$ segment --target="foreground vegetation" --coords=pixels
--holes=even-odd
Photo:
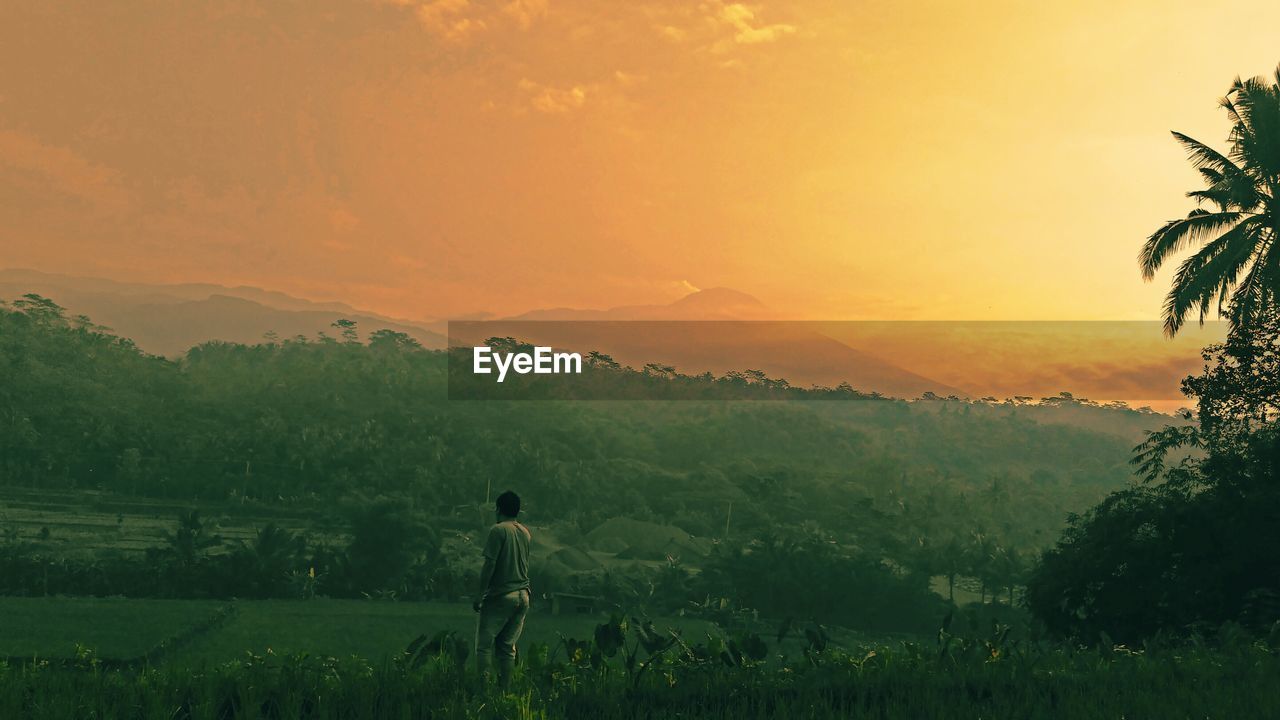
[[[1134,460],[1144,483],[1114,493],[1088,513],[1072,518],[1061,540],[1042,557],[1028,583],[1027,605],[1049,630],[1060,636],[1090,639],[1102,632],[1130,644],[1160,632],[1184,633],[1216,628],[1227,622],[1239,622],[1261,630],[1280,619],[1280,540],[1275,532],[1280,516],[1280,321],[1280,313],[1274,311],[1251,327],[1232,330],[1227,342],[1205,349],[1206,371],[1183,381],[1184,392],[1198,399],[1198,425],[1157,431],[1139,448]],[[1195,447],[1202,453],[1173,462],[1166,453],[1182,447]]]
[[[403,651],[413,638],[425,632],[450,632],[469,641],[475,630],[476,616],[468,603],[396,602],[361,600],[256,600],[218,601],[67,597],[28,598],[0,597],[0,656],[17,665],[34,659],[62,663],[88,652],[106,667],[170,666],[179,668],[218,664],[244,658],[247,654],[289,656],[299,654],[337,658],[364,657],[376,664]],[[591,614],[552,615],[546,603],[538,602],[522,640],[527,645],[553,643],[561,637],[590,637],[601,617]],[[709,620],[685,616],[654,618],[656,625],[698,638],[717,630]],[[843,642],[849,635],[832,633]]]
[[[937,642],[838,650],[814,632],[802,657],[789,660],[775,656],[770,642],[754,636],[732,640],[713,638],[702,642],[649,632],[642,624],[611,622],[597,627],[595,639],[534,646],[521,665],[510,694],[502,695],[478,683],[465,664],[465,649],[447,634],[419,642],[408,652],[381,664],[321,657],[254,655],[235,662],[195,668],[106,669],[89,653],[67,666],[45,663],[0,665],[0,714],[6,717],[55,718],[455,718],[460,719],[581,717],[604,718],[964,718],[987,717],[1052,718],[1142,717],[1181,718],[1276,717],[1280,712],[1280,696],[1273,691],[1280,658],[1272,641],[1238,635],[1216,647],[1197,641],[1132,649],[1123,647],[1073,648],[1009,640],[1002,628],[983,640],[960,639],[942,631]]]

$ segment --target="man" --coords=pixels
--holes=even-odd
[[[530,603],[530,586],[528,571],[531,533],[516,520],[520,510],[520,497],[515,493],[507,490],[496,499],[496,523],[490,529],[483,552],[484,564],[480,574],[480,591],[472,607],[478,614],[476,658],[479,669],[483,676],[488,676],[492,652],[497,648],[500,687],[505,690],[509,685],[516,655],[516,647]]]

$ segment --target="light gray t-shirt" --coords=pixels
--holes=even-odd
[[[489,532],[483,553],[486,562],[493,562],[494,572],[485,591],[485,597],[495,597],[519,590],[530,588],[528,571],[531,537],[529,530],[515,520],[507,520],[494,524]]]

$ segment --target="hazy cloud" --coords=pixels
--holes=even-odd
[[[587,99],[587,89],[580,85],[575,85],[565,88],[559,88],[542,84],[523,78],[519,83],[519,87],[527,96],[529,104],[537,111],[549,114],[563,114],[582,108]]]
[[[503,14],[515,20],[519,27],[526,30],[530,28],[534,21],[546,14],[549,6],[548,0],[512,0],[502,8]]]
[[[1121,398],[1176,398],[1180,396],[1179,388],[1182,379],[1198,370],[1203,363],[1198,355],[1189,353],[1183,357],[1173,357],[1147,362],[1134,362],[1102,361],[1086,364],[1057,363],[1046,367],[1046,373],[1034,379],[1040,380],[1043,387],[1079,388],[1082,393],[1092,393],[1098,397]]]
[[[619,70],[614,72],[614,77],[618,84],[624,87],[632,86],[648,80],[648,76],[643,74],[630,73]]]
[[[645,6],[645,12],[655,31],[665,40],[675,43],[689,43],[700,50],[718,54],[730,53],[738,46],[768,44],[798,32],[797,25],[785,22],[769,22],[765,20],[766,11],[761,4],[726,3],[721,0],[710,0],[699,4],[675,3],[655,3]],[[725,67],[737,65],[732,61],[719,61],[718,66]]]
[[[1170,56],[1162,39],[1203,25],[1193,10],[1148,1],[1102,25],[1058,3],[1012,3],[996,25],[980,3],[929,4],[759,0],[317,0],[307,3],[210,0],[193,3],[9,3],[0,34],[0,115],[0,263],[145,280],[247,283],[339,298],[408,317],[487,309],[510,315],[537,306],[605,307],[672,299],[677,279],[750,291],[781,311],[821,317],[1114,317],[1157,314],[1167,283],[1135,280],[1132,249],[1159,219],[1184,213],[1182,192],[1197,179],[1166,134],[1171,124],[1198,137],[1220,137],[1225,121],[1210,101],[1231,77],[1272,68],[1278,10],[1242,7],[1260,18],[1234,35],[1229,53],[1208,45]],[[1071,201],[1083,178],[1104,186],[1085,207]],[[1161,17],[1162,32],[1148,33],[1152,13]]]
[[[687,30],[671,25],[662,25],[657,28],[660,35],[666,39],[675,42],[680,42],[684,40],[688,34]]]
[[[435,0],[417,6],[415,13],[418,19],[428,31],[450,41],[466,41],[475,32],[483,31],[487,26],[486,20],[476,15],[469,0]]]
[[[504,3],[487,2],[479,0],[378,0],[382,3],[411,9],[418,22],[430,33],[452,43],[465,44],[476,36],[504,23],[528,31],[538,19],[546,15],[549,7],[549,0],[510,0]]]
[[[796,26],[781,23],[771,24],[761,24],[757,18],[757,12],[746,5],[739,3],[732,3],[723,6],[720,10],[719,17],[736,31],[733,38],[736,43],[743,44],[752,44],[772,42],[783,36],[792,34],[796,32]]]
[[[13,175],[15,180],[39,191],[48,191],[87,202],[99,211],[116,212],[124,210],[129,202],[129,194],[120,184],[120,175],[116,170],[91,162],[70,148],[48,144],[31,135],[0,129],[0,169]]]

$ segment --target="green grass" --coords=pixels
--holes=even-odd
[[[248,651],[258,654],[292,655],[297,653],[342,658],[357,656],[377,661],[403,651],[417,635],[452,630],[470,641],[474,637],[476,615],[467,604],[432,602],[396,602],[318,599],[307,601],[266,600],[237,602],[239,614],[218,631],[207,635],[175,654],[169,661],[175,663],[215,662],[243,658]],[[521,644],[556,642],[560,633],[572,637],[588,637],[602,618],[594,615],[551,615],[536,611],[529,616]],[[681,619],[663,619],[664,624],[677,625],[688,632],[703,633],[712,626],[704,622]]]
[[[537,643],[554,644],[560,634],[590,641],[599,616],[532,614],[512,695],[499,696],[477,684],[471,665],[460,668],[449,655],[424,655],[419,666],[396,657],[419,634],[451,629],[469,640],[475,616],[462,604],[332,600],[236,602],[237,612],[151,665],[117,670],[76,649],[77,644],[95,649],[100,658],[137,657],[164,639],[206,622],[225,604],[219,602],[74,598],[0,598],[0,654],[53,659],[0,662],[0,718],[219,718],[437,718],[465,720],[508,718],[919,718],[1279,718],[1280,629],[1264,640],[1238,630],[1220,635],[1216,648],[1197,641],[1153,646],[1142,651],[1119,648],[1090,649],[1013,639],[1003,632],[976,639],[948,635],[946,642],[878,642],[854,639],[818,652],[790,652],[787,645],[805,642],[800,634],[781,643],[765,637],[761,653],[732,660],[712,625],[683,618],[656,620],[658,628],[679,627],[685,641],[668,643],[652,657],[640,649],[630,670],[623,657],[641,639],[635,627],[624,628],[623,651],[616,655],[590,642],[580,651],[539,651]]]
[[[677,718],[855,718],[955,720],[977,718],[1280,718],[1280,694],[1274,691],[1280,658],[1270,644],[1246,641],[1220,650],[1192,644],[1140,653],[1034,646],[991,648],[983,643],[963,643],[948,650],[907,645],[848,653],[831,649],[803,662],[781,663],[777,659],[737,668],[680,648],[663,655],[660,665],[637,675],[628,672],[619,658],[604,662],[533,661],[519,670],[510,695],[498,695],[444,657],[431,658],[419,669],[396,664],[302,658],[256,658],[199,669],[168,667],[131,671],[104,670],[88,660],[69,668],[40,665],[0,665],[0,717],[52,718],[185,718],[189,720],[247,718],[343,718],[349,720],[400,718],[467,720],[559,718],[638,719]]]
[[[199,635],[163,658],[165,665],[194,665],[242,659],[248,654],[287,656],[300,653],[341,658],[356,656],[379,661],[400,652],[417,636],[451,629],[470,641],[475,631],[475,615],[467,604],[455,603],[316,599],[305,601],[277,600],[235,601],[236,613],[226,623]],[[225,602],[212,601],[74,598],[0,598],[0,657],[38,657],[54,659],[74,657],[76,644],[92,649],[102,658],[125,659],[139,656],[164,639],[206,619]],[[594,615],[551,615],[535,609],[527,621],[522,645],[555,642],[560,635],[587,638],[602,618]],[[673,627],[699,639],[713,627],[706,622],[684,618],[662,618],[657,621],[660,627]]]
[[[205,620],[226,603],[215,601],[192,601],[142,600],[115,598],[12,597],[0,599],[0,657],[24,657],[61,658],[74,657],[77,644],[96,650],[101,657],[116,659],[131,659],[146,653],[162,641],[197,623]]]

